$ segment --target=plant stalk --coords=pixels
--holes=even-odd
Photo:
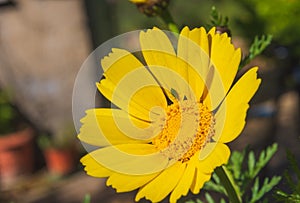
[[[162,20],[164,23],[168,28],[171,32],[179,33],[179,29],[177,25],[174,21],[168,9],[164,9],[159,16]]]
[[[224,187],[225,188],[229,199],[231,203],[241,203],[242,201],[240,196],[236,188],[236,185],[228,173],[225,167],[224,166],[220,166],[215,169],[215,171]]]

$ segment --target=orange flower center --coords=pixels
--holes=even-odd
[[[201,103],[191,102],[187,100],[182,101],[182,102],[169,105],[166,110],[166,114],[159,118],[156,123],[156,129],[160,131],[157,136],[151,141],[156,147],[159,151],[169,158],[169,160],[178,160],[184,162],[188,161],[195,153],[203,148],[209,142],[211,138],[214,134],[214,128],[215,120],[212,112],[208,110],[207,106]]]

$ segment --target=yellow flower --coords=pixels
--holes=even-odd
[[[107,185],[114,188],[119,192],[125,192],[139,189],[136,196],[136,202],[144,197],[154,202],[159,202],[170,194],[169,202],[175,202],[190,191],[195,194],[199,193],[204,183],[210,179],[212,173],[216,167],[227,163],[230,155],[230,150],[226,144],[236,138],[244,127],[247,110],[249,106],[248,102],[256,92],[260,84],[260,79],[257,79],[257,67],[252,68],[248,71],[233,85],[241,58],[241,49],[235,49],[226,33],[217,35],[214,27],[207,33],[204,28],[198,28],[191,30],[186,26],[180,33],[176,42],[169,41],[171,36],[156,28],[140,32],[140,45],[144,60],[142,62],[129,52],[122,49],[113,49],[111,53],[102,59],[101,64],[104,71],[103,78],[97,85],[100,92],[119,108],[97,108],[88,110],[86,116],[81,120],[83,124],[80,131],[79,139],[84,142],[99,147],[80,159],[88,175],[96,177],[108,177]]]

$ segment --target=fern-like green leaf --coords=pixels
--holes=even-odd
[[[255,156],[253,151],[251,151],[250,153],[249,151],[248,160],[248,166],[249,176],[251,177],[255,177],[253,176],[255,169],[255,163],[256,159],[255,161]]]
[[[259,180],[258,176],[255,180],[254,186],[252,188],[252,197],[250,201],[248,202],[253,203],[254,203],[261,199],[264,195],[272,189],[273,189],[273,187],[277,185],[281,179],[282,178],[278,176],[274,176],[269,182],[269,178],[265,178],[263,183],[260,189],[259,184]]]
[[[255,166],[254,170],[250,177],[251,178],[255,177],[261,170],[270,160],[273,156],[277,150],[278,146],[275,142],[272,146],[267,147],[267,149],[262,151],[260,154],[259,158],[256,163]]]
[[[215,203],[214,199],[213,199],[209,193],[205,193],[205,197],[208,203]]]
[[[251,46],[250,45],[249,53],[243,60],[240,65],[239,69],[243,68],[246,65],[251,62],[251,60],[255,58],[257,56],[261,54],[271,43],[273,37],[271,36],[273,35],[263,35],[260,37],[256,36]]]
[[[294,180],[291,174],[287,171],[285,171],[284,176],[284,180],[287,184],[291,190],[290,194],[280,190],[276,191],[275,196],[279,202],[292,203],[300,203],[300,170],[297,161],[295,157],[291,152],[287,151],[287,158],[289,162],[289,164],[292,170],[291,172],[296,175],[297,180]]]
[[[226,201],[222,198],[221,197],[220,203],[226,203]]]
[[[199,199],[195,199],[197,200],[190,200],[184,202],[186,203],[205,203]]]
[[[223,186],[220,182],[220,180],[218,176],[214,173],[212,175],[212,180],[214,181],[209,181],[205,183],[204,188],[206,190],[210,191],[214,191],[222,194],[226,194],[225,190]]]
[[[246,155],[247,148],[241,152],[235,151],[232,154],[229,162],[228,167],[231,171],[233,175],[233,176],[236,180],[241,179],[242,168],[243,162],[245,158],[245,153]]]
[[[222,26],[220,27],[226,26],[227,28],[229,20],[229,19],[226,15],[225,17],[219,13],[215,6],[213,6],[211,10],[210,19],[211,17],[210,21],[210,25],[211,27],[214,26]]]

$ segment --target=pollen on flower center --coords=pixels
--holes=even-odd
[[[159,118],[156,123],[156,129],[160,131],[157,136],[152,140],[152,144],[154,144],[157,149],[171,160],[178,160],[184,162],[188,161],[196,152],[200,150],[209,142],[211,138],[214,134],[214,128],[215,120],[212,112],[208,110],[207,106],[201,103],[191,102],[187,100],[182,101],[182,102],[169,105],[166,110],[166,114]]]

